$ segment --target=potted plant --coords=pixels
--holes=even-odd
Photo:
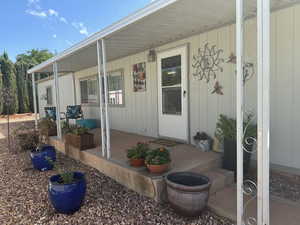
[[[56,122],[49,118],[43,118],[41,119],[40,119],[38,124],[39,130],[41,135],[48,137],[53,136],[57,136],[57,129]]]
[[[138,142],[136,146],[131,148],[127,150],[127,157],[130,161],[130,165],[134,167],[141,167],[145,165],[145,162],[146,154],[149,149],[149,145],[146,143],[142,143]]]
[[[217,123],[216,136],[220,142],[223,142],[224,147],[223,168],[229,170],[234,171],[236,176],[237,160],[237,156],[236,151],[237,153],[236,136],[236,120],[228,117],[224,115],[220,115],[219,119]],[[245,128],[243,139],[243,145],[246,151],[244,151],[244,174],[247,174],[250,166],[251,154],[256,136],[257,136],[257,126],[251,123],[253,116],[249,114],[244,122],[244,130]]]
[[[195,136],[193,138],[195,143],[198,148],[205,152],[210,151],[211,151],[213,142],[212,138],[211,138],[204,132],[197,132]]]
[[[33,149],[30,154],[31,161],[33,165],[34,168],[41,171],[45,171],[53,169],[53,164],[49,163],[49,159],[50,159],[54,162],[56,159],[56,152],[54,147],[49,145],[41,145],[36,148]]]
[[[147,167],[151,173],[162,173],[168,170],[171,160],[169,150],[163,147],[161,147],[148,151],[145,160]]]
[[[84,150],[94,148],[94,135],[88,132],[88,129],[77,125],[70,125],[65,136],[66,143],[80,150]]]
[[[71,214],[79,210],[83,204],[86,192],[86,185],[87,187],[85,176],[82,172],[70,172],[60,171],[57,175],[51,176],[49,181],[48,192],[49,198],[52,205],[58,213],[67,214]],[[53,165],[55,169],[57,169],[56,162],[55,164],[50,158],[49,161]]]

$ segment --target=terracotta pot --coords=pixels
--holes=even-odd
[[[169,164],[155,165],[151,165],[147,164],[147,167],[151,173],[162,173],[166,172],[169,168]]]
[[[134,167],[140,167],[145,166],[145,162],[144,159],[130,159],[130,165]]]

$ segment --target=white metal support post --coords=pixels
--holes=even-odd
[[[269,170],[270,130],[270,0],[257,0],[257,44],[257,48],[258,56],[257,60],[258,68],[258,140],[257,144],[258,180],[258,209],[257,214],[258,216],[257,225],[270,225],[269,216]]]
[[[98,75],[99,93],[100,113],[101,129],[101,140],[102,152],[102,156],[105,157],[106,153],[106,142],[105,131],[105,127],[103,111],[103,91],[101,71],[102,61],[101,57],[102,53],[100,40],[98,40],[97,43],[97,53],[98,71]]]
[[[106,57],[106,50],[105,41],[106,40],[102,39],[102,50],[103,68],[104,85],[105,103],[105,113],[106,131],[106,145],[107,157],[109,160],[111,156],[110,147],[110,126],[109,122],[108,103],[108,83],[106,67],[107,62]]]
[[[55,83],[56,99],[56,116],[57,130],[58,138],[61,139],[62,139],[61,125],[60,110],[60,96],[59,87],[58,68],[57,63],[56,61],[53,65],[53,70]]]
[[[37,115],[37,107],[36,94],[36,90],[35,77],[35,73],[30,74],[32,75],[32,83],[33,99],[34,106],[35,122],[35,128],[37,131],[38,126]]]
[[[243,62],[244,46],[244,42],[243,38],[244,31],[243,24],[244,26],[243,9],[243,0],[236,0],[236,40],[237,62],[237,82],[236,86],[237,90],[237,109],[236,107],[237,113],[237,225],[243,225],[243,211],[244,207],[243,196],[243,140],[243,114],[244,106],[243,108],[244,93],[243,70]]]

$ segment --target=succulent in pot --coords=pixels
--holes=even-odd
[[[69,172],[61,171],[56,175],[50,177],[48,189],[48,194],[50,201],[52,205],[58,213],[67,214],[71,214],[79,210],[83,204],[86,192],[86,185],[87,187],[85,176],[82,172]],[[56,164],[49,158],[49,162],[53,163],[55,169],[57,168]]]
[[[167,171],[169,167],[169,165],[171,161],[169,150],[163,147],[161,147],[149,151],[148,150],[147,155],[145,160],[147,167],[151,173],[162,173]]]
[[[127,150],[127,157],[130,161],[130,165],[134,167],[141,167],[145,165],[145,161],[146,155],[149,149],[149,145],[147,143],[143,143],[139,142],[137,145]]]

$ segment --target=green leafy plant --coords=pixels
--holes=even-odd
[[[149,145],[146,143],[142,143],[138,142],[136,146],[131,148],[127,150],[127,158],[132,159],[145,159],[147,153],[149,149]]]
[[[55,121],[54,121],[49,118],[43,118],[39,120],[38,125],[39,129],[41,133],[45,133],[49,130],[52,129],[56,129],[56,125]]]
[[[62,170],[58,167],[57,163],[53,161],[50,157],[46,157],[46,160],[52,165],[53,165],[54,170],[58,171],[59,175],[59,179],[57,183],[60,184],[61,184],[65,185],[74,183],[75,179],[74,174],[74,172],[67,172]]]
[[[65,128],[65,132],[68,133],[74,134],[79,136],[84,134],[88,133],[89,128],[88,130],[87,128],[76,125],[67,125],[69,126]]]
[[[232,140],[236,140],[236,120],[221,114],[217,123],[216,128],[215,136],[217,137],[219,141],[226,139]],[[253,118],[253,114],[249,114],[246,118],[243,125],[244,125],[244,131],[245,129],[244,136],[244,140],[245,140],[250,137],[255,138],[256,138],[257,134],[257,128],[256,124],[251,123]]]
[[[169,150],[163,147],[155,149],[154,149],[147,152],[146,158],[145,160],[148,165],[161,165],[166,164],[171,162],[171,158],[170,155]]]

